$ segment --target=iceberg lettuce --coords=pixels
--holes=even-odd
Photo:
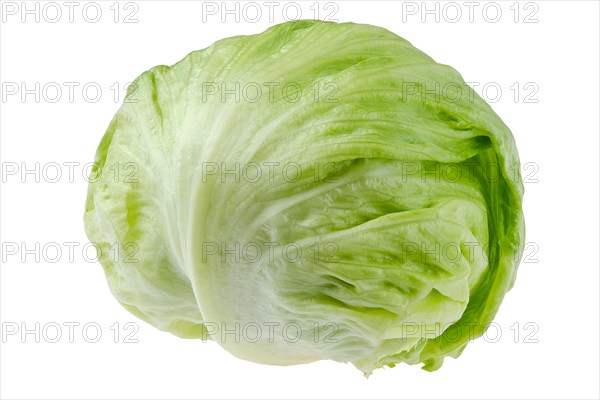
[[[390,31],[370,25],[313,21],[292,21],[272,27],[259,35],[233,37],[219,41],[206,49],[192,52],[173,66],[157,66],[141,74],[130,88],[126,100],[115,115],[98,147],[84,216],[87,235],[99,247],[101,263],[114,296],[127,310],[154,326],[184,338],[212,339],[239,358],[267,364],[288,365],[327,359],[352,363],[366,374],[382,366],[423,363],[426,370],[438,369],[446,356],[457,357],[471,340],[482,335],[495,315],[507,291],[513,286],[524,242],[523,188],[518,170],[519,160],[512,133],[486,102],[475,93],[452,67],[440,64]]]

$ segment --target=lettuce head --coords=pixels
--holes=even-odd
[[[97,150],[85,208],[86,235],[96,244],[112,294],[127,310],[161,330],[184,338],[212,339],[239,358],[265,364],[290,365],[325,359],[349,362],[367,374],[380,367],[399,363],[422,364],[427,371],[439,368],[446,356],[457,357],[469,342],[485,332],[514,281],[524,241],[523,194],[517,150],[511,131],[451,66],[440,64],[390,31],[370,25],[313,21],[295,21],[277,25],[258,35],[226,38],[203,50],[194,51],[173,66],[157,66],[141,74],[130,87],[124,103],[113,118]]]

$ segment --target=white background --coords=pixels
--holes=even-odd
[[[238,360],[213,343],[181,339],[155,329],[126,312],[111,295],[99,264],[86,261],[81,248],[87,243],[82,219],[87,186],[82,165],[92,161],[97,144],[123,97],[122,86],[153,65],[175,63],[191,51],[207,47],[216,40],[233,35],[259,33],[275,22],[283,22],[282,4],[275,9],[275,20],[270,23],[266,6],[259,1],[264,16],[257,22],[220,20],[220,14],[203,19],[202,2],[135,1],[133,7],[120,3],[117,24],[111,2],[99,2],[103,15],[96,24],[82,18],[83,1],[74,12],[74,23],[68,21],[68,7],[58,1],[63,19],[51,24],[56,12],[48,8],[37,23],[33,14],[21,22],[21,2],[16,2],[17,15],[3,6],[0,47],[0,79],[4,85],[0,114],[2,171],[1,212],[2,265],[1,270],[1,316],[2,324],[0,394],[3,398],[232,398],[598,398],[599,354],[598,163],[599,153],[599,4],[594,1],[581,2],[539,1],[514,5],[513,1],[495,3],[483,12],[484,2],[478,3],[470,23],[467,5],[456,1],[463,18],[453,24],[456,10],[438,2],[440,20],[423,13],[423,3],[340,1],[333,19],[381,25],[399,34],[440,62],[454,66],[473,85],[491,87],[487,97],[514,134],[527,180],[524,204],[528,244],[514,289],[508,294],[495,321],[495,331],[469,345],[459,360],[447,359],[442,369],[432,374],[407,365],[378,370],[367,380],[353,366],[326,361],[294,367],[271,367]],[[96,335],[92,328],[84,338],[81,326],[93,322],[103,330],[97,344],[85,340]],[[42,337],[6,333],[14,327],[32,329],[39,323]],[[92,87],[85,98],[81,88],[88,83],[102,87],[102,97],[95,103]],[[32,88],[40,82],[39,103],[33,93],[21,98],[21,82]],[[304,18],[314,18],[314,2],[299,2]],[[23,175],[22,167],[33,168],[40,162],[39,183],[34,174]],[[137,325],[136,343],[126,343],[124,335]],[[54,93],[52,81],[63,88],[62,98],[53,104]],[[65,82],[77,82],[72,103]],[[71,344],[66,323],[78,323]],[[319,4],[320,19],[336,8]],[[61,165],[62,178],[56,183],[49,182],[56,175],[55,163]],[[123,23],[124,16],[134,11],[138,23]],[[53,242],[64,252],[58,261],[54,261]],[[55,324],[62,326],[62,337],[54,344]],[[70,261],[66,241],[78,244]],[[34,248],[39,245],[38,259],[22,250]],[[73,163],[73,182],[69,182],[67,163]],[[7,95],[12,83],[20,89],[16,95]],[[492,23],[497,7],[503,12],[498,22]],[[5,251],[10,243],[18,245],[17,253]],[[503,91],[499,99],[492,89],[498,87]],[[115,343],[116,322],[120,334]]]

